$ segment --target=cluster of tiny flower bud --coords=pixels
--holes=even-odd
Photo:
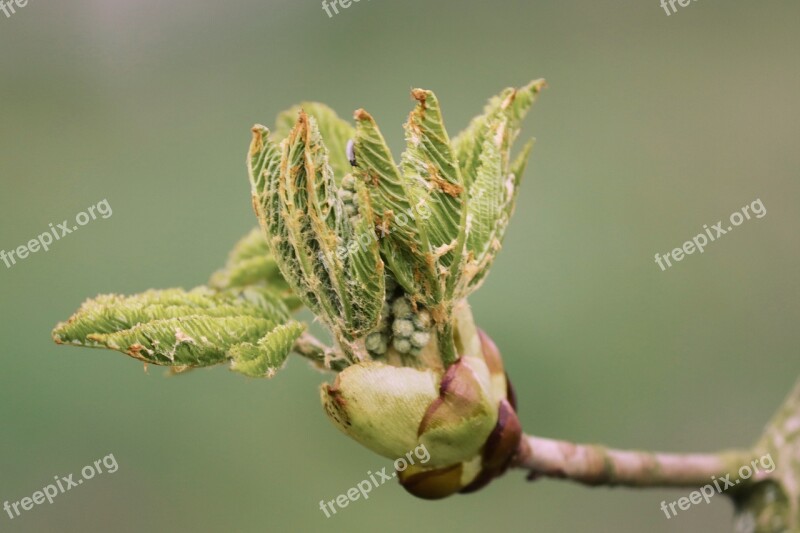
[[[368,352],[373,356],[379,357],[385,355],[390,345],[401,355],[418,356],[423,348],[427,345],[431,337],[430,331],[432,323],[429,311],[418,307],[416,311],[409,298],[403,292],[392,277],[387,275],[386,280],[386,298],[384,302],[379,326],[367,336],[365,341]]]
[[[353,175],[347,174],[342,180],[338,193],[339,197],[343,204],[345,213],[348,218],[351,218],[358,215],[358,206],[355,197],[356,192],[355,183],[355,179]]]
[[[409,299],[405,295],[393,300],[392,309],[394,320],[392,327],[393,338],[392,345],[401,354],[419,355],[421,349],[427,345],[430,340],[431,315],[427,310],[421,309],[415,312]]]

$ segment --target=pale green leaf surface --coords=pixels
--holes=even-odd
[[[232,359],[231,369],[251,377],[273,377],[277,371],[283,367],[294,343],[306,327],[300,322],[291,321],[286,324],[280,325],[268,333],[256,343],[242,343],[233,346],[229,353]]]
[[[58,325],[53,332],[53,339],[58,343],[117,350],[147,363],[178,367],[201,367],[223,363],[231,357],[230,350],[236,345],[249,342],[254,343],[288,320],[288,311],[281,300],[268,290],[257,288],[249,288],[244,290],[218,292],[202,287],[187,292],[180,289],[151,291],[131,296],[103,295],[84,303],[68,321]]]
[[[258,125],[253,128],[253,135],[248,160],[248,170],[252,188],[253,206],[264,233],[268,248],[282,275],[301,302],[318,314],[320,310],[316,293],[303,282],[302,272],[293,248],[289,240],[289,233],[285,218],[281,212],[281,201],[280,192],[282,148],[274,144],[267,128]]]
[[[112,333],[87,335],[87,342],[120,351],[145,362],[158,365],[203,367],[221,363],[229,358],[228,351],[234,346],[243,342],[256,342],[278,325],[272,320],[243,316],[225,317],[189,316],[180,318],[163,319],[137,325],[132,328]]]
[[[294,127],[297,121],[301,111],[314,118],[318,126],[322,138],[329,151],[330,164],[334,172],[336,184],[340,183],[342,178],[350,171],[351,166],[347,158],[346,149],[348,141],[354,138],[355,131],[352,125],[338,116],[331,108],[324,104],[316,102],[304,102],[279,114],[276,120],[276,127],[275,134],[277,139],[286,139]]]
[[[452,141],[463,175],[465,184],[469,188],[476,178],[481,159],[481,151],[487,136],[492,134],[491,125],[500,117],[507,119],[507,125],[501,150],[504,155],[504,174],[507,168],[507,163],[511,147],[519,132],[522,121],[525,117],[541,91],[545,86],[544,80],[536,80],[519,89],[507,88],[498,95],[490,99],[485,108],[483,114],[473,119],[467,128],[463,131]]]
[[[459,277],[464,245],[466,218],[466,198],[464,186],[457,160],[451,148],[450,140],[444,126],[438,99],[431,91],[416,89],[411,94],[417,101],[417,106],[411,113],[405,126],[406,148],[401,160],[401,166],[406,185],[406,192],[412,204],[425,203],[431,216],[419,220],[418,224],[424,227],[429,247],[423,255],[424,261],[436,264],[437,286],[434,290],[433,300],[443,302],[451,296],[453,287]]]
[[[428,249],[427,239],[419,219],[428,216],[427,206],[412,205],[406,192],[406,184],[380,131],[372,116],[363,109],[355,112],[356,123],[355,154],[357,165],[354,174],[368,189],[374,213],[376,230],[380,239],[382,253],[395,277],[408,293],[424,301],[428,299],[423,296],[436,283],[435,266],[431,263],[426,263],[421,255],[414,252]]]
[[[332,169],[328,162],[328,153],[315,118],[302,114],[296,127],[290,135],[284,153],[289,162],[284,180],[284,208],[289,221],[289,236],[307,280],[314,288],[319,287],[320,300],[341,332],[352,337],[364,334],[376,326],[383,300],[383,264],[380,259],[378,245],[375,239],[361,239],[358,247],[342,254],[343,246],[365,235],[372,236],[372,213],[366,192],[357,195],[358,215],[348,219],[334,182]],[[296,156],[302,152],[302,160]]]
[[[339,332],[351,337],[366,333],[377,325],[384,294],[382,273],[383,268],[377,241],[369,238],[358,244],[359,236],[374,234],[369,198],[366,194],[358,194],[359,214],[351,219],[346,216],[329,161],[329,153],[316,120],[302,111],[295,125],[280,146],[280,165],[267,176],[263,185],[252,178],[255,209],[268,235],[268,244],[281,272],[304,303]],[[259,153],[273,153],[274,147],[267,132],[256,137],[251,152],[251,176],[258,171]]]

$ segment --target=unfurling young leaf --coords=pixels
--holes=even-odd
[[[460,133],[453,141],[453,145],[460,163],[466,185],[470,186],[476,177],[480,163],[481,151],[487,136],[494,134],[492,125],[499,119],[504,119],[508,122],[502,137],[501,150],[504,154],[504,159],[506,168],[511,147],[519,132],[522,121],[546,84],[543,80],[536,80],[519,89],[508,88],[489,100],[482,115],[474,118],[466,129]]]
[[[350,341],[364,335],[378,324],[384,296],[383,265],[372,225],[372,212],[368,197],[359,183],[353,199],[357,206],[355,213],[347,214],[334,177],[327,150],[315,119],[301,110],[295,126],[278,148],[272,141],[266,128],[256,126],[250,153],[250,170],[254,207],[267,236],[267,242],[282,272],[300,299],[329,325],[347,352],[359,351]]]
[[[288,320],[288,311],[282,300],[266,289],[251,288],[243,291],[215,292],[203,287],[188,292],[178,289],[151,291],[132,296],[103,295],[84,303],[73,317],[57,326],[52,336],[57,343],[110,349],[122,352],[147,363],[173,367],[206,367],[226,362],[233,357],[233,349],[244,343],[258,343],[265,340],[264,349],[274,348],[268,355],[272,363],[285,360],[291,348],[283,343],[268,342],[271,334],[280,326],[291,326],[293,333],[301,324]]]
[[[287,138],[297,122],[300,111],[315,119],[322,138],[327,148],[331,166],[333,170],[336,183],[339,184],[345,175],[350,172],[350,164],[347,158],[346,149],[348,141],[354,137],[355,133],[353,126],[341,118],[327,105],[315,102],[304,102],[279,114],[276,120],[275,139],[280,140]]]
[[[418,102],[405,125],[406,149],[398,169],[373,118],[364,110],[357,111],[355,117],[357,122],[355,145],[356,174],[368,187],[376,215],[379,232],[382,236],[382,251],[396,279],[414,301],[423,303],[441,317],[446,315],[455,282],[459,275],[465,227],[465,192],[457,161],[452,151],[436,96],[430,91],[416,89],[411,93]]]
[[[490,100],[482,115],[473,119],[467,129],[460,133],[453,142],[468,189],[468,210],[466,260],[463,279],[459,280],[458,297],[465,297],[478,288],[485,277],[501,245],[507,227],[514,210],[518,187],[533,145],[533,140],[526,144],[518,158],[511,163],[510,153],[521,127],[521,123],[545,85],[544,80],[536,80],[519,89],[508,88]]]
[[[383,137],[372,116],[362,109],[355,112],[356,134],[354,142],[354,154],[356,165],[354,176],[368,188],[375,219],[375,225],[380,239],[382,255],[394,277],[407,293],[417,300],[430,304],[434,302],[428,296],[432,291],[436,277],[434,265],[425,261],[417,251],[428,249],[425,228],[420,225],[420,220],[429,217],[428,206],[420,201],[413,205],[407,193],[408,185],[401,174]]]
[[[405,126],[407,148],[402,157],[402,168],[411,204],[423,203],[427,205],[430,216],[419,221],[418,226],[423,227],[428,246],[423,255],[424,261],[435,265],[433,298],[435,302],[431,307],[449,309],[454,286],[460,274],[465,234],[466,202],[464,183],[457,160],[451,148],[450,140],[445,128],[438,100],[432,91],[416,89],[411,94],[418,101]]]
[[[535,81],[520,89],[509,88],[489,102],[484,114],[474,119],[466,130],[451,142],[444,125],[438,99],[431,91],[416,89],[411,93],[417,103],[405,126],[406,148],[398,168],[372,116],[364,110],[355,111],[356,133],[352,156],[356,169],[354,175],[368,187],[375,214],[375,224],[381,239],[381,252],[390,272],[412,301],[427,308],[436,322],[441,360],[447,365],[455,361],[450,324],[453,305],[476,289],[484,278],[500,246],[513,209],[518,185],[531,145],[527,146],[520,158],[510,164],[510,151],[520,129],[520,123],[544,85],[544,81]]]
[[[294,343],[304,330],[303,324],[292,321],[286,324],[278,326],[263,337],[256,343],[242,343],[234,345],[229,352],[232,358],[231,369],[251,377],[273,377],[277,371],[282,367]]]

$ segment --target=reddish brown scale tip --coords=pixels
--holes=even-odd
[[[372,121],[373,119],[371,115],[365,110],[362,107],[354,112],[354,119],[357,121]]]
[[[491,374],[500,374],[504,373],[504,368],[502,358],[499,350],[493,340],[482,330],[478,328],[478,333],[484,358]]]
[[[507,398],[516,413],[518,411],[517,406],[517,397],[508,374],[506,374]]]
[[[462,487],[463,463],[433,470],[413,470],[397,473],[401,484],[411,494],[424,499],[440,499],[456,493],[471,493],[479,490],[504,473],[510,465],[522,439],[522,427],[516,412],[516,397],[510,381],[505,373],[500,352],[491,338],[482,331],[478,330],[482,349],[487,366],[492,374],[496,375],[501,373],[505,375],[507,397],[499,402],[497,423],[484,444],[481,454],[481,471],[468,485]],[[470,403],[474,378],[460,359],[448,368],[440,383],[440,396],[430,405],[420,425],[420,434],[443,419],[463,416],[465,409]]]

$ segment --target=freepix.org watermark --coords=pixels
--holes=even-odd
[[[675,5],[677,3],[681,7],[685,7],[689,6],[692,1],[698,1],[696,0],[661,0],[660,3],[661,7],[664,9],[668,16],[678,11]]]
[[[655,262],[663,271],[673,266],[672,261],[681,262],[685,257],[699,251],[701,255],[708,245],[754,217],[759,220],[766,215],[767,211],[761,199],[755,199],[750,205],[746,205],[739,210],[731,214],[729,218],[729,225],[725,226],[722,219],[710,227],[703,225],[704,232],[700,233],[690,240],[685,242],[682,246],[664,254],[655,253]]]
[[[78,213],[75,217],[75,223],[70,225],[68,219],[56,225],[50,222],[48,231],[44,232],[34,239],[9,251],[0,250],[0,257],[7,269],[13,267],[17,262],[25,259],[31,254],[41,250],[49,252],[50,245],[99,217],[105,219],[112,216],[113,212],[108,200],[104,199],[95,205],[91,206],[84,212]]]
[[[357,3],[361,0],[331,0],[330,2],[327,0],[322,0],[322,9],[325,11],[329,18],[332,18],[334,13],[339,15],[339,6],[343,9],[348,9],[353,3]]]
[[[3,504],[3,509],[12,520],[20,516],[22,512],[29,511],[36,505],[41,505],[46,501],[51,505],[56,497],[78,486],[100,474],[106,473],[113,474],[118,470],[118,464],[113,453],[93,462],[93,465],[87,465],[81,471],[81,478],[74,480],[75,474],[70,474],[66,476],[54,476],[55,483],[51,483],[40,490],[35,492],[30,496],[22,498],[18,501],[10,502],[6,500]]]
[[[677,516],[676,504],[679,510],[686,510],[690,509],[691,505],[697,505],[704,501],[708,505],[713,496],[735,486],[748,479],[762,470],[767,473],[771,473],[775,470],[776,466],[770,454],[766,454],[758,459],[753,460],[750,465],[745,465],[740,468],[738,472],[739,477],[733,481],[730,480],[731,474],[718,478],[712,475],[711,480],[712,484],[705,485],[697,491],[693,491],[689,495],[681,498],[668,504],[663,500],[660,507],[668,519]]]
[[[329,501],[319,500],[320,509],[328,519],[337,513],[337,506],[342,509],[346,507],[360,498],[367,500],[371,491],[396,477],[398,472],[402,472],[410,466],[415,465],[415,457],[423,464],[427,463],[430,459],[430,455],[424,444],[420,444],[413,451],[409,451],[406,455],[395,460],[394,463],[395,472],[388,474],[386,471],[388,467],[385,467],[373,474],[371,470],[367,472],[368,479],[364,479],[348,490],[344,493]]]
[[[392,229],[389,225],[390,221],[394,227],[403,227],[418,217],[422,220],[428,219],[432,213],[429,207],[424,201],[420,201],[419,203],[394,217],[391,221],[387,219],[380,224],[376,226],[375,231],[366,232],[358,236],[347,245],[343,245],[337,248],[336,253],[339,258],[343,259],[348,255],[356,252],[361,247],[362,251],[366,251],[372,242],[385,237],[391,233]]]
[[[27,6],[29,0],[0,0],[0,9],[6,16],[6,18],[10,18],[14,14],[16,13],[16,8],[22,8]]]

